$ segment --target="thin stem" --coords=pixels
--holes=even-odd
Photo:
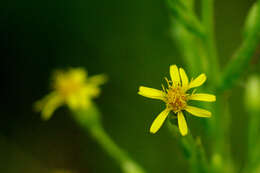
[[[103,128],[99,127],[95,127],[95,128],[90,129],[90,133],[92,136],[100,145],[109,155],[121,164],[128,161],[129,160],[125,152],[120,149],[119,148],[111,139],[106,133]]]
[[[183,57],[188,68],[189,73],[193,75],[197,75],[197,72],[207,72],[208,70],[208,66],[207,55],[203,46],[204,35],[205,35],[203,26],[202,25],[195,14],[194,9],[194,1],[192,0],[168,0],[168,3],[172,13],[173,17],[172,24],[173,22],[172,32],[173,30],[173,37],[177,42],[178,48]],[[185,21],[192,25],[193,27],[197,27],[194,25],[185,18],[190,18],[191,15],[194,20],[196,24],[197,23],[202,33],[198,34],[192,29],[186,25]]]
[[[256,172],[254,171],[260,168],[258,168],[260,161],[259,162],[260,155],[260,151],[259,146],[260,142],[259,135],[259,114],[259,110],[255,111],[257,110],[251,111],[253,110],[249,110],[248,112],[249,116],[248,135],[248,162],[245,168],[246,171],[249,172]]]
[[[208,55],[209,64],[210,68],[210,77],[215,80],[212,80],[212,81],[215,87],[219,80],[219,65],[217,51],[215,38],[214,31],[214,0],[202,0],[202,21],[205,31],[205,35],[204,44],[206,51]]]
[[[198,39],[191,33],[182,25],[177,21],[174,21],[173,19],[173,32],[172,32],[174,40],[176,40],[178,48],[183,57],[188,70],[191,75],[197,75],[196,72],[201,71],[207,71],[205,70],[206,68],[203,59],[204,56],[201,53],[198,48],[199,47],[198,43]]]
[[[229,134],[229,114],[226,105],[224,101],[226,100],[223,95],[217,95],[217,102],[214,107],[214,115],[211,120],[212,124],[214,140],[213,138],[213,153],[212,172],[223,172],[226,168],[222,165],[221,167],[221,160],[228,162],[230,161],[230,152],[228,144]],[[205,29],[206,35],[205,33],[204,47],[206,50],[208,57],[209,65],[210,69],[209,73],[211,81],[212,86],[214,89],[219,85],[220,77],[220,72],[218,58],[216,43],[214,32],[214,0],[202,0],[202,22]],[[225,120],[223,123],[223,118]],[[215,160],[220,160],[219,162]]]
[[[199,139],[195,141],[191,134],[192,133],[189,133],[185,136],[181,136],[177,127],[171,123],[173,122],[167,121],[167,125],[169,130],[173,136],[174,138],[178,138],[179,144],[182,150],[184,155],[189,162],[190,166],[191,166],[190,171],[193,173],[205,173],[209,172],[209,170],[206,157],[205,152],[200,140]]]
[[[76,121],[82,128],[85,132],[89,133],[98,144],[103,148],[105,152],[119,164],[121,168],[124,173],[145,173],[145,171],[135,162],[129,157],[127,153],[118,146],[110,137],[103,128],[101,124],[100,118],[100,114],[97,108],[93,105],[92,107],[87,110],[73,110],[74,116],[73,116]]]
[[[90,129],[89,131],[92,136],[100,145],[109,155],[111,157],[118,162],[122,169],[125,173],[144,173],[144,172],[134,161],[130,159],[126,152],[124,151],[115,144],[115,143],[108,135],[104,130],[102,127],[100,127],[96,126],[96,127]]]
[[[204,37],[204,29],[200,22],[197,18],[195,14],[190,10],[187,8],[182,8],[178,3],[171,1],[173,0],[168,0],[168,4],[170,9],[170,11],[175,18],[192,33],[193,33],[198,36],[202,38]]]
[[[260,121],[260,116],[259,118],[260,110],[260,80],[259,76],[255,75],[251,75],[253,76],[250,76],[247,83],[246,84],[244,100],[245,106],[247,112],[248,124],[248,159],[247,157],[248,162],[246,164],[245,171],[243,172],[257,172],[257,169],[259,169],[260,163],[260,147],[259,149],[260,141],[260,134],[259,136],[260,129],[260,125],[259,127]]]
[[[230,115],[229,104],[225,95],[221,95],[219,94],[215,97],[217,97],[217,101],[214,107],[213,111],[213,115],[210,121],[212,124],[211,128],[212,136],[211,134],[212,139],[211,139],[213,147],[211,148],[213,149],[212,154],[212,163],[211,168],[212,166],[212,172],[216,173],[223,172],[231,172],[229,166],[224,166],[227,165],[232,165],[233,160],[232,160],[231,156],[230,147]]]
[[[232,87],[240,77],[242,74],[247,68],[249,64],[250,60],[251,60],[258,45],[260,40],[260,12],[259,14],[260,8],[260,0],[258,0],[257,3],[257,8],[258,12],[257,13],[254,21],[253,22],[253,26],[244,39],[242,44],[238,50],[237,50],[232,59],[230,63],[226,67],[222,76],[221,82],[218,88],[219,91],[221,92]]]

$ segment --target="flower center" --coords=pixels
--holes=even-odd
[[[184,109],[184,107],[188,104],[186,103],[188,99],[187,100],[187,95],[186,95],[184,90],[180,87],[182,86],[172,86],[168,89],[167,96],[167,106],[170,108],[176,113]]]
[[[67,97],[71,95],[77,93],[75,92],[79,91],[82,86],[82,83],[79,81],[71,79],[65,79],[67,80],[62,80],[58,82],[57,82],[55,87],[60,93],[63,97]]]

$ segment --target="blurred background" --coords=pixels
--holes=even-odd
[[[62,169],[71,170],[78,173],[101,173],[106,172],[119,173],[121,168],[87,135],[76,125],[66,107],[58,109],[52,119],[46,122],[41,121],[40,115],[33,111],[32,104],[50,91],[49,79],[53,70],[58,68],[83,67],[88,70],[89,75],[104,73],[109,76],[109,81],[103,88],[101,96],[95,100],[102,113],[102,120],[104,127],[114,140],[150,173],[187,172],[188,167],[176,140],[171,137],[165,126],[155,135],[149,134],[149,128],[156,115],[161,111],[164,106],[162,102],[143,98],[137,94],[138,86],[143,85],[160,88],[164,77],[168,75],[169,65],[174,64],[185,67],[171,35],[170,18],[165,1],[151,0],[137,0],[85,1],[81,0],[73,1],[36,1],[28,0],[22,1],[17,0],[5,2],[1,7],[0,18],[1,23],[0,32],[0,47],[2,64],[1,71],[1,82],[2,94],[0,114],[0,173],[46,173],[56,169]],[[221,68],[228,62],[233,52],[240,44],[243,24],[248,11],[254,0],[218,0],[215,5],[216,31]],[[232,153],[238,166],[243,168],[243,163],[246,159],[247,120],[243,104],[244,80],[230,92],[228,97],[231,104],[232,123],[231,127],[235,133],[231,133]],[[189,116],[188,123],[194,135],[199,135],[203,134],[199,118]],[[253,61],[248,72],[257,72],[256,60]],[[202,143],[208,144],[202,137]]]

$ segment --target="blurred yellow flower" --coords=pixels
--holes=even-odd
[[[66,104],[71,109],[77,109],[88,108],[91,104],[91,99],[97,97],[100,92],[99,86],[105,83],[107,79],[105,75],[101,74],[90,77],[87,77],[87,72],[82,68],[72,68],[66,71],[58,70],[54,72],[52,80],[52,87],[51,85],[53,91],[46,96],[42,99],[36,102],[35,105],[36,110],[42,112],[42,117],[44,120],[48,120],[56,109],[61,106]]]
[[[187,124],[184,116],[182,111],[184,110],[196,116],[201,117],[211,117],[211,112],[197,107],[191,106],[187,104],[189,100],[195,100],[200,101],[213,102],[217,99],[214,95],[202,93],[195,93],[195,89],[194,91],[187,93],[190,89],[201,86],[206,80],[206,75],[204,74],[199,75],[196,79],[189,81],[185,71],[181,68],[179,68],[175,65],[170,65],[170,72],[171,82],[166,77],[166,81],[168,85],[167,90],[162,84],[163,90],[159,90],[142,86],[140,86],[138,94],[142,95],[142,96],[154,99],[158,99],[163,101],[166,103],[166,107],[155,119],[152,124],[150,128],[150,133],[156,133],[160,128],[170,112],[173,111],[177,116],[179,129],[182,136],[187,135],[188,131]]]
[[[74,172],[66,170],[60,169],[59,170],[55,170],[50,172],[51,173],[74,173]]]

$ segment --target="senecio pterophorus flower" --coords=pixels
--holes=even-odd
[[[170,65],[170,73],[171,81],[166,78],[168,86],[167,90],[162,84],[163,90],[159,90],[142,86],[140,86],[138,94],[142,95],[142,96],[154,99],[158,99],[163,101],[166,103],[166,107],[155,119],[152,124],[150,128],[150,133],[156,133],[160,128],[170,112],[173,111],[177,116],[179,129],[182,136],[187,135],[188,131],[187,124],[183,112],[184,110],[196,116],[201,117],[211,117],[211,112],[203,109],[188,105],[189,100],[193,100],[210,102],[214,102],[216,99],[215,95],[200,93],[195,93],[195,89],[191,92],[187,91],[193,88],[201,86],[206,80],[206,75],[202,74],[193,80],[189,81],[189,80],[185,72],[182,68],[178,68],[176,65]]]
[[[63,105],[67,105],[71,109],[84,109],[88,108],[91,104],[91,100],[96,97],[100,94],[100,90],[99,85],[106,83],[106,76],[102,74],[93,76],[91,77],[87,77],[87,72],[82,68],[72,68],[66,71],[58,70],[54,72],[52,80],[52,87],[51,85],[53,91],[43,98],[35,103],[35,107],[37,111],[42,111],[42,118],[45,120],[49,119],[55,110],[59,107]]]

